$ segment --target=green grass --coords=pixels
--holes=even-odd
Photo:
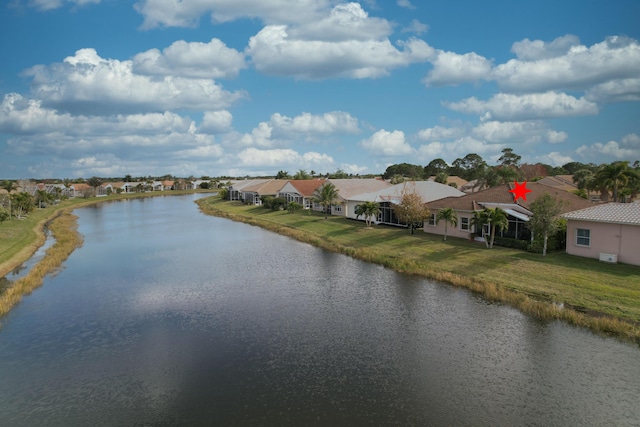
[[[541,318],[562,319],[574,324],[588,327],[595,331],[608,333],[640,343],[640,267],[622,264],[610,264],[557,252],[544,256],[514,249],[495,247],[489,250],[482,244],[466,240],[449,237],[445,243],[441,236],[428,234],[419,230],[411,236],[407,229],[381,226],[367,228],[363,222],[334,217],[326,219],[319,213],[275,211],[220,200],[217,196],[198,202],[204,212],[258,225],[309,243],[385,266],[400,272],[420,275],[470,289],[483,295],[490,300],[505,302]],[[558,309],[559,302],[576,309]]]

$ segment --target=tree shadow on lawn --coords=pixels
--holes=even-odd
[[[544,257],[540,254],[527,252],[513,254],[512,258],[540,263],[551,266],[556,266],[580,270],[581,272],[590,271],[598,273],[609,274],[620,277],[633,277],[640,282],[640,267],[627,264],[619,264],[606,263],[595,259],[566,254],[567,253],[551,253]]]

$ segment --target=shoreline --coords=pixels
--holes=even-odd
[[[377,264],[401,273],[415,275],[453,286],[466,288],[490,301],[509,305],[537,318],[550,321],[559,320],[574,326],[584,327],[597,334],[615,337],[624,341],[640,345],[640,322],[629,319],[620,318],[579,305],[564,302],[560,304],[552,298],[545,299],[537,295],[530,295],[524,292],[506,287],[488,280],[431,268],[415,259],[404,259],[370,247],[356,247],[348,244],[344,244],[330,236],[320,236],[292,226],[282,224],[245,213],[237,213],[212,205],[210,197],[196,202],[203,213],[257,226],[327,250],[347,255],[360,260]],[[376,229],[370,229],[372,233],[376,233]]]

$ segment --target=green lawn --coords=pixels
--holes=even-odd
[[[285,211],[272,212],[261,207],[246,206],[236,202],[221,201],[217,196],[203,200],[201,204],[204,211],[217,210],[244,217],[234,219],[255,222],[305,241],[385,265],[398,270],[434,278],[440,278],[451,283],[465,285],[474,282],[482,286],[493,284],[500,290],[513,291],[516,295],[526,295],[529,299],[568,304],[590,312],[604,313],[619,319],[640,323],[640,267],[622,264],[608,264],[595,260],[572,256],[558,251],[545,256],[514,249],[498,247],[487,249],[484,244],[449,237],[445,243],[442,237],[425,233],[419,229],[413,236],[404,228],[382,226],[366,227],[364,222],[332,217],[326,220],[319,213],[298,212],[291,214]]]

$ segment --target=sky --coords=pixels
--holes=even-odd
[[[450,163],[472,152],[480,155],[492,166],[507,146],[528,163],[542,162],[556,167],[572,161],[601,164],[619,160],[640,161],[640,0],[489,0],[365,0],[358,3],[321,0],[11,0],[0,5],[0,179],[148,176],[274,176],[278,171],[330,173],[340,170],[352,174],[382,174],[389,165],[407,162],[424,166],[437,157]]]

